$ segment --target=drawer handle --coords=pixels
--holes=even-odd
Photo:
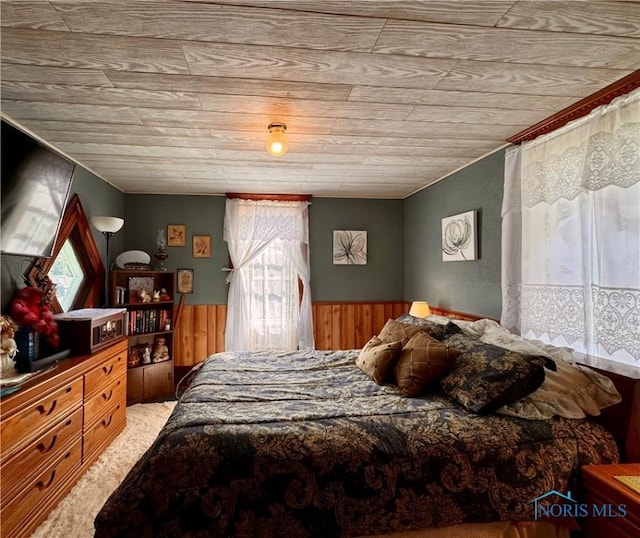
[[[45,447],[44,443],[40,443],[37,445],[37,449],[42,453],[46,453],[50,451],[54,446],[56,442],[57,438],[57,434],[55,435],[54,435],[48,447]]]
[[[45,483],[44,485],[43,481],[39,481],[36,485],[37,489],[40,491],[42,491],[47,488],[51,485],[55,478],[56,470],[53,470],[49,479],[46,485]]]
[[[108,427],[111,423],[113,418],[112,414],[111,416],[109,416],[108,420],[104,420],[103,419],[102,424],[104,427]]]
[[[110,390],[109,394],[108,395],[104,393],[103,392],[102,396],[105,401],[109,401],[111,398],[113,394],[113,390]]]
[[[102,367],[103,371],[104,371],[105,375],[110,375],[113,370],[113,364],[110,364],[108,368],[105,366]]]
[[[47,412],[45,409],[44,405],[40,405],[36,408],[38,412],[42,415],[44,415],[49,416],[54,410],[56,406],[57,402],[57,400],[53,400],[53,401],[49,410]]]

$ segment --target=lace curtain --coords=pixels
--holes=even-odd
[[[254,201],[230,198],[226,202],[224,222],[224,239],[227,243],[233,267],[227,279],[229,289],[225,338],[226,351],[314,349],[310,287],[308,202]],[[302,300],[298,293],[298,277],[302,284]]]
[[[636,90],[547,135],[507,151],[505,165],[505,186],[502,210],[502,324],[511,331],[556,345],[569,346],[579,351],[640,366],[640,90]]]

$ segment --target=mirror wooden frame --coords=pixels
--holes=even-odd
[[[70,239],[84,272],[85,277],[71,306],[71,310],[82,308],[96,307],[99,303],[101,294],[105,271],[99,251],[91,232],[90,225],[77,194],[74,194],[65,210],[51,258],[40,258],[36,260],[27,274],[26,278],[30,285],[37,285],[37,276],[44,274],[48,274],[65,242]],[[62,313],[63,309],[56,297],[51,304],[51,308],[56,313]]]

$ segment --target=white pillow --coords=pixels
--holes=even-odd
[[[527,355],[541,355],[549,358],[553,358],[542,349],[531,341],[527,340],[520,336],[511,333],[499,325],[486,327],[485,331],[479,339],[482,342],[494,345],[520,353]]]
[[[460,327],[465,334],[474,338],[480,338],[488,329],[495,328],[505,331],[496,321],[486,318],[475,321],[457,320],[450,320]]]
[[[541,355],[552,358],[556,364],[557,371],[545,370],[545,380],[537,390],[515,402],[500,408],[496,412],[533,420],[548,419],[555,415],[574,419],[583,418],[588,415],[597,416],[603,408],[613,405],[622,400],[611,379],[585,366],[577,365],[568,348],[555,347],[538,341],[528,340],[513,334],[498,326],[488,328],[479,340],[525,354]]]
[[[496,412],[527,419],[537,420],[550,418],[555,415],[574,419],[583,418],[588,415],[597,416],[603,408],[613,405],[621,401],[621,397],[610,379],[585,366],[570,364],[562,360],[556,360],[557,372],[545,370],[545,380],[537,390],[530,394],[511,404],[502,407]]]
[[[425,318],[427,320],[440,325],[447,325],[450,321],[456,321],[451,318],[446,316],[431,314]]]

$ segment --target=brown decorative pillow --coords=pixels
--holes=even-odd
[[[376,336],[373,336],[362,349],[356,361],[356,365],[366,374],[378,384],[383,384],[386,379],[390,377],[394,367],[402,348],[401,342],[385,342]]]
[[[467,410],[480,414],[484,414],[494,411],[502,406],[516,401],[537,389],[545,379],[544,366],[555,369],[555,364],[544,356],[525,355],[486,343],[477,343],[457,358],[453,370],[441,380],[442,389],[448,397],[464,406]]]
[[[442,376],[454,366],[455,359],[460,355],[459,351],[437,340],[424,332],[416,333],[405,345],[395,366],[395,376],[397,384],[403,394],[410,397],[420,395],[430,386],[440,380]]]
[[[378,335],[378,338],[385,342],[400,342],[403,346],[412,336],[421,331],[420,327],[399,322],[392,319],[389,319],[381,331]]]
[[[438,340],[442,340],[446,334],[446,325],[436,323],[428,319],[415,317],[408,314],[404,314],[395,319],[395,321],[405,324],[417,326],[422,330],[425,331]]]

